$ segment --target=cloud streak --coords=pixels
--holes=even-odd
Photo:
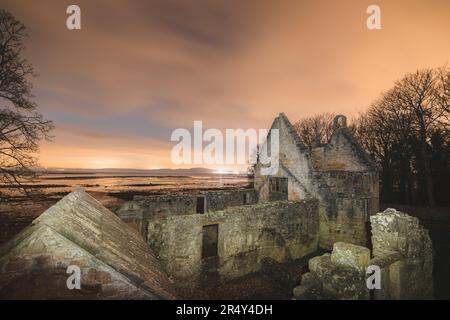
[[[204,0],[188,1],[77,1],[82,11],[82,31],[68,31],[65,27],[67,1],[44,1],[6,0],[1,5],[27,25],[29,32],[26,55],[41,75],[35,81],[35,94],[41,112],[56,123],[55,142],[42,147],[41,163],[45,166],[102,166],[100,160],[90,162],[85,159],[105,159],[104,164],[139,167],[170,166],[170,131],[179,127],[192,127],[193,120],[203,120],[205,126],[221,128],[267,128],[275,115],[283,110],[293,120],[319,112],[336,112],[354,115],[363,110],[384,90],[405,73],[421,68],[438,66],[448,62],[450,44],[445,41],[450,31],[449,1],[378,1],[382,11],[382,30],[370,31],[365,27],[366,11],[369,1],[208,1]],[[77,152],[69,158],[63,155],[68,146]]]

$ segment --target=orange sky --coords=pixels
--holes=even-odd
[[[195,0],[185,1],[50,1],[2,0],[1,6],[27,25],[29,36],[26,55],[40,74],[34,81],[34,91],[40,112],[55,122],[54,142],[42,144],[40,156],[41,165],[55,167],[100,168],[151,168],[174,167],[170,160],[170,134],[174,128],[191,128],[194,120],[202,120],[205,127],[224,128],[267,128],[278,112],[285,112],[292,122],[302,117],[323,112],[343,113],[351,117],[362,111],[383,91],[387,89],[404,74],[425,67],[437,67],[449,62],[450,42],[450,0],[330,1]],[[82,31],[68,31],[65,26],[66,6],[77,3],[82,9]],[[381,6],[382,29],[370,31],[366,27],[366,9],[371,3]]]

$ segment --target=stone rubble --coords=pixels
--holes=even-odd
[[[419,224],[418,219],[393,209],[388,209],[371,217],[373,252],[373,259],[369,248],[341,242],[334,243],[332,254],[327,253],[309,260],[309,268],[310,272],[303,275],[299,286],[294,288],[293,295],[295,299],[369,299],[370,295],[366,284],[367,278],[366,271],[368,266],[376,266],[380,267],[381,289],[374,289],[374,299],[433,299],[433,284],[432,275],[433,265],[431,240],[427,231]]]

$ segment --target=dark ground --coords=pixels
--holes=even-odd
[[[204,285],[201,289],[190,289],[179,286],[177,291],[182,299],[207,300],[286,300],[292,298],[292,291],[294,287],[300,283],[301,275],[308,271],[307,266],[309,258],[325,253],[320,251],[298,260],[285,264],[281,264],[271,259],[264,259],[262,265],[261,271],[256,273],[247,275],[230,281],[222,282],[216,282],[217,277],[212,277],[203,281]]]
[[[433,244],[434,254],[434,291],[436,299],[443,299],[450,300],[450,222],[423,221],[424,226],[430,230],[430,232]]]

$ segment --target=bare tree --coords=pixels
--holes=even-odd
[[[407,75],[395,84],[393,91],[395,91],[397,100],[393,102],[397,108],[405,110],[412,115],[412,128],[417,138],[422,172],[425,180],[425,184],[428,201],[431,206],[435,206],[431,164],[430,163],[430,154],[427,150],[434,128],[448,120],[449,110],[448,81],[448,72],[442,70],[424,69]],[[442,76],[446,72],[447,76]]]
[[[408,202],[413,198],[412,191],[416,184],[428,204],[432,206],[436,206],[433,176],[431,161],[434,153],[433,136],[435,142],[445,138],[449,123],[449,71],[444,67],[437,69],[427,69],[408,74],[400,80],[388,91],[384,93],[372,104],[367,112],[361,116],[357,122],[356,136],[364,146],[378,161],[382,169],[381,176],[381,198],[385,201],[391,201],[394,192],[398,192],[397,201]],[[445,147],[446,141],[437,144]]]
[[[310,150],[316,145],[324,144],[328,142],[333,132],[333,120],[336,114],[328,113],[321,114],[301,119],[293,125],[297,131],[301,141],[305,146],[307,148]]]
[[[33,100],[31,79],[36,76],[32,65],[22,57],[23,41],[26,36],[24,24],[15,19],[10,13],[0,9],[0,139],[0,183],[16,187],[27,193],[22,182],[32,178],[34,174],[31,168],[38,164],[35,155],[39,148],[38,143],[43,139],[50,139],[49,133],[53,127],[52,122],[44,119],[42,115],[35,111],[37,105]],[[6,195],[0,193],[0,200],[6,199]]]
[[[410,114],[404,109],[399,108],[392,102],[397,100],[395,90],[390,90],[382,95],[379,99],[372,103],[368,111],[360,116],[354,123],[354,134],[361,144],[372,156],[379,163],[381,170],[381,198],[386,202],[392,202],[394,199],[394,184],[404,193],[403,197],[406,198],[410,192],[408,193],[411,171],[411,167],[410,163],[412,154],[410,141],[412,136],[411,128],[412,118]],[[393,183],[397,180],[402,180],[401,183]]]

